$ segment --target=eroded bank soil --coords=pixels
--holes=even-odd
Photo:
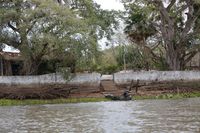
[[[8,86],[4,85],[0,85],[0,99],[48,99],[69,98],[89,98],[87,97],[95,98],[99,97],[97,98],[103,97],[107,94],[112,94],[118,96],[122,95],[125,90],[129,89],[131,89],[131,93],[134,97],[134,95],[143,96],[155,96],[163,94],[185,93],[200,92],[200,83],[199,81],[197,82],[173,82],[175,83],[169,82],[160,83],[144,84],[139,84],[135,86],[134,85],[130,88],[130,84],[118,85],[115,86],[117,87],[110,87],[108,86],[113,86],[113,83],[110,85],[106,81],[105,86],[107,87],[99,86],[91,86],[90,84],[78,85],[66,85],[68,84],[59,85],[53,84],[49,85],[27,85],[29,86],[16,85]]]

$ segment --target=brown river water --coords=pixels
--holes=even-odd
[[[200,98],[191,98],[193,99],[170,100],[144,100],[140,101],[118,102],[110,102],[88,103],[71,104],[51,105],[23,106],[0,107],[0,133],[200,133]]]

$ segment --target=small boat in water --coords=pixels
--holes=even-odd
[[[132,96],[131,96],[129,91],[125,91],[121,96],[114,96],[113,94],[109,94],[105,95],[105,99],[106,98],[116,101],[127,101],[132,100]]]

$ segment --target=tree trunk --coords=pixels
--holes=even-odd
[[[37,75],[38,74],[38,70],[39,64],[42,62],[39,60],[30,60],[32,59],[24,61],[23,67],[20,73],[22,75]]]
[[[167,55],[167,62],[170,70],[175,70],[173,71],[180,70],[184,69],[183,63],[184,64],[182,60],[181,59],[180,55],[177,51],[173,49],[174,50],[168,50]]]
[[[6,60],[4,61],[5,65],[4,70],[5,68],[5,74],[4,75],[8,76],[12,76],[12,69],[11,62],[8,60]]]

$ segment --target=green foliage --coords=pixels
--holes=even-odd
[[[19,105],[17,106],[33,105],[51,104],[61,104],[74,103],[89,102],[94,102],[109,101],[109,99],[103,98],[71,98],[67,99],[61,99],[45,100],[28,100],[30,99],[24,100],[17,100],[1,99],[0,102],[0,106],[14,106]]]
[[[57,70],[58,72],[62,74],[62,75],[66,81],[70,81],[74,76],[75,78],[75,74],[71,73],[71,72],[70,68],[64,68],[66,67],[62,68],[59,68],[59,70]]]
[[[111,74],[115,73],[121,69],[118,68],[120,67],[114,64],[106,64],[104,65],[103,65],[98,68],[97,69],[96,71],[101,73],[102,74]]]
[[[112,11],[106,11],[99,8],[99,5],[95,4],[92,0],[86,0],[84,1],[80,0],[64,1],[67,2],[63,5],[54,0],[48,0],[44,1],[38,0],[26,0],[28,1],[21,0],[11,1],[2,1],[0,4],[0,44],[4,43],[10,46],[14,46],[20,50],[21,54],[24,58],[24,65],[21,74],[37,74],[38,68],[42,62],[42,60],[62,60],[66,62],[73,62],[73,67],[83,70],[89,70],[96,65],[100,57],[99,47],[97,41],[102,38],[105,37],[111,38],[110,37],[113,33],[114,28],[116,28],[117,22],[115,18],[116,12]],[[67,56],[72,58],[64,58]]]
[[[156,59],[158,60],[153,60],[153,58],[151,58],[151,55],[144,54],[140,49],[140,48],[134,45],[121,45],[108,49],[104,50],[102,54],[102,58],[100,62],[100,64],[98,64],[94,70],[95,71],[99,71],[97,72],[108,74],[116,72],[124,69],[124,64],[125,62],[126,69],[133,70],[147,70],[151,69],[162,70],[167,70],[165,59],[161,58]]]
[[[156,70],[165,71],[169,69],[167,68],[169,68],[165,58],[164,57],[160,57],[158,61],[157,59],[156,62],[153,62],[153,65]]]
[[[126,18],[126,23],[127,25],[125,29],[125,33],[127,33],[132,39],[132,41],[135,41],[137,43],[146,39],[151,36],[153,36],[156,32],[155,26],[154,28],[151,23],[151,21],[156,18],[152,18],[156,16],[152,16],[154,15],[154,9],[150,6],[140,5],[142,4],[141,1],[130,4],[130,5],[127,6],[128,13],[129,15],[127,19]]]
[[[116,49],[117,48],[112,48],[108,49],[105,49],[105,50],[101,52],[101,59],[99,61],[95,71],[99,72],[103,74],[112,74],[120,70],[120,69],[117,63],[115,55]]]
[[[124,62],[126,64],[126,68],[128,69],[139,70],[143,70],[143,69],[147,70],[151,69],[155,69],[155,66],[153,60],[149,57],[151,56],[146,56],[146,54],[145,54],[136,46],[131,45],[127,45],[125,46],[120,46],[116,47],[117,52],[116,57],[117,62],[119,66],[120,66],[122,70],[124,66]]]
[[[142,69],[144,65],[143,62],[143,56],[138,49],[133,47],[134,46],[120,46],[118,47],[117,48],[117,52],[116,59],[118,63],[119,67],[120,65],[122,69],[124,65],[124,58],[128,69]]]
[[[137,96],[137,95],[132,98],[136,100],[152,99],[178,99],[189,98],[193,98],[200,97],[200,93],[198,92],[192,92],[190,93],[179,93],[173,94],[167,93],[169,94],[163,94],[155,96],[151,95],[153,96]]]
[[[164,68],[170,67],[167,69],[177,70],[184,69],[185,65],[191,60],[200,49],[199,42],[199,37],[200,17],[199,12],[200,14],[200,9],[199,2],[196,0],[191,2],[186,0],[176,1],[169,1],[167,2],[161,1],[136,0],[133,2],[129,1],[126,5],[126,11],[128,15],[126,19],[127,26],[125,30],[131,41],[137,44],[140,48],[141,52],[149,54],[154,61],[159,59],[160,60],[166,60],[160,65],[166,65],[160,67]],[[155,47],[159,47],[159,49],[162,49],[162,55],[156,51],[155,52]]]
[[[79,28],[82,24],[81,20],[75,16],[75,14],[68,8],[63,7],[57,4],[52,0],[43,1],[37,0],[32,1],[20,1],[16,3],[8,2],[2,3],[3,9],[9,11],[2,16],[10,15],[10,13],[14,12],[13,16],[19,15],[16,19],[12,16],[12,19],[5,19],[2,24],[3,25],[8,27],[4,28],[7,33],[3,37],[9,40],[14,39],[15,43],[10,43],[3,40],[5,39],[1,39],[2,43],[18,48],[20,50],[21,54],[24,58],[24,66],[22,70],[22,74],[36,74],[38,67],[43,59],[53,59],[58,58],[64,53],[64,49],[68,47],[66,43],[72,42],[70,36],[78,32],[81,32],[83,29]],[[16,34],[19,39],[13,38],[9,38],[10,34]],[[8,4],[4,8],[4,4]],[[6,29],[11,29],[7,31]],[[9,8],[7,7],[12,6]]]

